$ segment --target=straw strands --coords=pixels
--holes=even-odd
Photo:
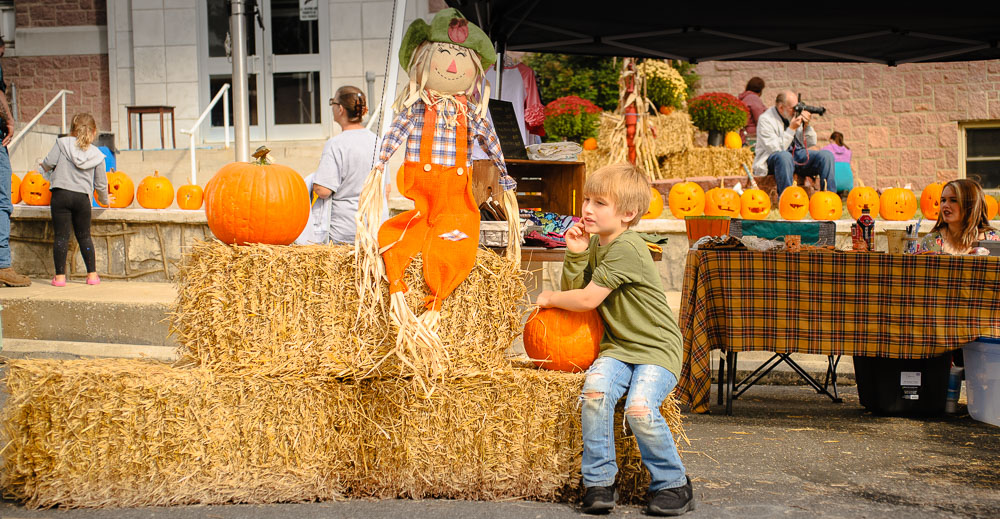
[[[645,139],[636,143],[638,149],[647,151],[646,156],[651,156],[643,166],[653,179],[666,178],[660,170],[660,161],[653,159],[673,154],[680,154],[693,147],[695,129],[686,112],[676,111],[669,115],[649,114],[645,119],[649,128],[645,135]],[[597,149],[585,151],[581,154],[581,160],[585,162],[588,171],[594,171],[599,168],[611,164],[626,161],[627,150],[624,118],[621,115],[605,112],[601,116]]]
[[[402,373],[387,308],[381,308],[376,319],[366,314],[358,319],[358,294],[355,283],[355,261],[352,246],[282,246],[260,245],[233,247],[215,241],[194,245],[181,264],[177,303],[171,318],[180,353],[213,370],[273,376],[296,375],[361,379]],[[490,251],[479,250],[476,267],[442,306],[439,332],[447,356],[445,370],[449,376],[489,372],[504,364],[505,352],[521,329],[522,309],[527,297],[522,271],[514,263]],[[420,312],[427,293],[418,256],[408,268],[406,301],[412,312]],[[381,284],[383,296],[387,299],[385,283]]]
[[[291,502],[356,497],[565,500],[579,494],[582,444],[577,401],[584,375],[509,368],[489,374],[446,380],[430,398],[420,397],[401,379],[342,382],[299,376],[272,377],[213,373],[204,368],[180,369],[148,361],[102,359],[73,361],[9,360],[6,383],[10,396],[2,418],[4,440],[2,485],[6,496],[25,501],[29,507],[111,507],[152,505]],[[645,495],[649,475],[641,468],[636,444],[616,425],[621,490],[624,502]],[[661,409],[676,437],[684,438],[676,402],[669,397]],[[623,423],[620,409],[614,423]]]
[[[692,147],[682,153],[671,154],[661,158],[661,178],[685,178],[703,176],[721,177],[745,174],[741,164],[751,165],[755,157],[749,148],[732,149],[721,147],[712,147],[698,148]]]

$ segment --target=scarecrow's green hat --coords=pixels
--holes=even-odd
[[[451,43],[473,50],[479,55],[484,70],[496,62],[496,55],[492,43],[486,33],[473,23],[467,21],[457,9],[449,8],[438,11],[429,25],[421,19],[417,19],[409,26],[400,46],[399,55],[401,67],[408,68],[413,54],[419,45],[425,41]]]

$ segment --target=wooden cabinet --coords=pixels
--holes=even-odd
[[[551,161],[541,161],[510,159],[506,161],[508,172],[517,182],[518,203],[520,208],[534,208],[565,215],[580,215],[582,210],[582,199],[583,187],[586,176],[585,164],[581,162]],[[491,193],[499,195],[499,172],[491,160],[476,160],[473,169],[473,194],[478,204],[487,198]]]

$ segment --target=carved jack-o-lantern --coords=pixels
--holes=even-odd
[[[38,206],[42,206],[49,205],[51,201],[50,182],[37,172],[32,171],[26,174],[20,185],[20,194],[21,198],[27,205]]]
[[[786,188],[782,193],[779,199],[779,212],[782,217],[787,220],[801,220],[809,212],[810,206],[809,198],[804,188],[794,185]]]
[[[700,216],[704,214],[705,202],[705,195],[703,190],[698,184],[691,182],[683,182],[674,185],[671,189],[668,195],[668,201],[671,212],[675,218],[681,219],[687,216]]]
[[[843,208],[843,204],[839,196],[835,193],[828,191],[819,191],[814,194],[810,201],[809,208],[810,215],[816,220],[838,220],[842,216]]]
[[[21,180],[19,176],[15,174],[12,174],[11,179],[11,198],[12,204],[16,204],[20,202],[21,198],[20,193],[20,188]]]
[[[110,202],[110,207],[115,208],[124,208],[130,206],[135,196],[135,189],[133,181],[125,173],[118,171],[112,171],[107,173],[108,185],[108,192],[113,198]],[[104,207],[97,198],[95,190],[95,199],[100,206]]]
[[[920,209],[925,219],[936,220],[940,210],[940,201],[944,184],[936,182],[926,186],[922,192],[920,200]]]
[[[661,193],[655,188],[651,187],[651,198],[648,211],[640,218],[645,219],[652,219],[659,218],[663,210],[663,198]]]
[[[740,213],[740,196],[736,191],[727,188],[717,187],[709,190],[706,194],[705,215],[710,216],[723,216],[738,217]]]
[[[879,214],[880,203],[877,191],[871,187],[860,186],[852,189],[849,194],[847,200],[847,207],[850,214],[853,219],[857,219],[861,216],[863,208],[867,207],[871,215]]]
[[[991,220],[997,217],[998,211],[998,203],[997,199],[990,195],[985,195],[985,201],[987,206],[988,218]]]
[[[761,220],[766,219],[771,209],[771,201],[769,195],[761,189],[746,189],[741,196],[741,215],[743,219]]]
[[[912,219],[916,212],[917,208],[917,199],[911,190],[903,188],[891,188],[883,192],[880,198],[880,215],[883,219],[899,221]]]
[[[137,195],[138,203],[143,207],[149,209],[163,209],[168,207],[172,204],[174,197],[174,193],[173,186],[167,178],[159,176],[158,171],[154,171],[154,175],[146,177],[140,182],[137,191]]]

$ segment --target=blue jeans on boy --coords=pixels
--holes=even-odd
[[[650,491],[654,492],[665,488],[676,488],[686,484],[685,470],[676,448],[672,434],[660,411],[660,405],[677,383],[676,377],[665,368],[655,365],[633,365],[608,357],[599,357],[588,370],[582,393],[582,431],[583,441],[582,474],[585,487],[608,486],[614,484],[617,471],[614,437],[614,415],[616,403],[628,391],[625,409],[625,416],[637,441],[643,462],[651,475]]]
[[[833,154],[827,150],[808,150],[796,146],[794,153],[787,151],[774,153],[767,158],[768,172],[775,174],[778,196],[793,183],[793,173],[797,172],[807,176],[819,176],[823,181],[826,191],[836,192],[835,160]]]
[[[7,148],[0,145],[0,268],[6,268],[12,265],[11,255],[9,246],[10,226],[10,219],[13,209],[11,190],[12,184],[12,168],[9,159]]]

